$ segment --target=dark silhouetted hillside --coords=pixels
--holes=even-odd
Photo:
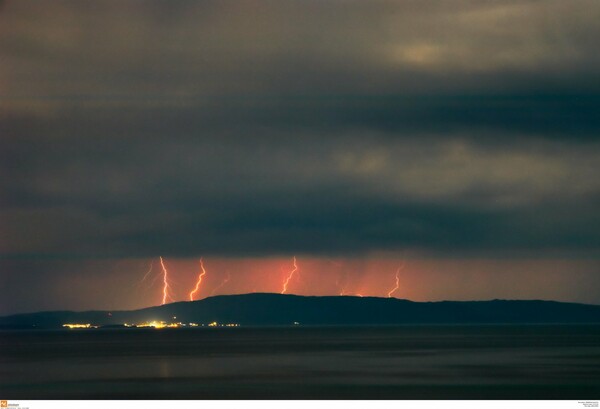
[[[153,320],[204,323],[216,321],[222,323],[238,323],[242,325],[291,325],[295,322],[305,325],[384,325],[407,324],[479,324],[556,323],[600,323],[600,306],[539,300],[524,301],[516,300],[419,302],[390,298],[339,296],[303,296],[258,293],[254,294],[216,296],[193,302],[180,302],[133,311],[99,311],[77,312],[64,311],[32,313],[0,317],[0,328],[55,328],[69,322],[88,323],[99,325],[118,325],[126,322],[135,323]]]

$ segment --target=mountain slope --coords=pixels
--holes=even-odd
[[[402,324],[533,323],[600,323],[600,306],[549,301],[525,301],[515,300],[419,302],[390,298],[338,296],[311,297],[288,295],[256,293],[252,294],[216,296],[193,302],[180,302],[133,311],[94,311],[80,312],[60,311],[13,315],[0,318],[0,328],[54,328],[68,322],[89,323],[97,325],[116,325],[126,323],[137,323],[151,320],[205,323],[216,321],[223,323],[238,323],[242,325],[290,325],[296,322],[306,325],[387,325]]]

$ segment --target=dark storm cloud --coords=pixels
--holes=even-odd
[[[7,2],[0,15],[0,148],[2,227],[0,250],[4,257],[35,255],[118,256],[272,253],[302,252],[355,253],[411,247],[437,252],[471,254],[514,252],[598,254],[600,243],[598,160],[600,152],[600,85],[597,74],[600,6],[594,1],[498,2],[324,2],[310,1],[234,2],[17,2]]]
[[[185,95],[203,94],[214,95],[265,92],[281,93],[388,94],[476,92],[481,89],[499,91],[565,91],[598,89],[594,75],[599,61],[594,51],[598,33],[598,6],[592,1],[565,2],[560,1],[448,2],[364,2],[270,1],[257,3],[246,1],[202,2],[180,1],[175,4],[160,2],[57,2],[43,4],[24,2],[8,2],[3,13],[2,47],[7,51],[9,90],[12,95],[168,94]]]

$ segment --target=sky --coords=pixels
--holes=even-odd
[[[169,274],[171,300],[188,300],[204,260],[207,273],[196,297],[249,292],[280,292],[296,257],[298,267],[286,292],[305,295],[387,295],[399,283],[394,297],[416,300],[543,299],[600,304],[600,55],[596,50],[600,35],[600,3],[594,0],[501,1],[215,0],[136,1],[132,0],[64,1],[5,0],[0,2],[0,285],[0,315],[49,309],[130,309],[160,304],[163,297],[161,255]]]

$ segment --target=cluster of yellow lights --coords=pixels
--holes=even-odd
[[[97,328],[97,326],[94,326],[88,323],[84,324],[76,323],[66,323],[68,324],[63,324],[63,327],[71,329],[90,328]]]
[[[168,328],[201,327],[205,327],[205,324],[191,323],[186,324],[181,322],[172,322],[168,323],[164,321],[158,321],[154,320],[154,321],[145,322],[136,324],[124,323],[123,325],[128,328],[153,328],[157,329]],[[70,324],[63,324],[63,327],[72,329],[81,328],[87,329],[92,328],[97,328],[99,327],[94,325],[88,324],[80,324],[76,323],[74,324],[68,323]],[[237,323],[220,324],[215,321],[208,324],[208,327],[238,327],[241,325]]]
[[[219,324],[218,322],[214,321],[208,324],[209,327],[238,327],[241,325],[237,323],[233,323]]]
[[[138,324],[131,324],[125,323],[124,326],[129,327],[146,328],[148,327],[160,329],[163,328],[175,328],[192,327],[196,327],[205,326],[204,324],[192,323],[184,324],[186,323],[176,322],[168,323],[164,321],[151,321]],[[233,323],[221,324],[215,321],[206,325],[209,327],[239,327],[241,324]]]
[[[140,328],[144,328],[149,327],[160,329],[161,328],[177,328],[185,326],[186,325],[179,322],[168,323],[164,321],[149,321],[151,322],[146,322],[132,325],[128,324],[125,324],[125,326],[132,326]]]

